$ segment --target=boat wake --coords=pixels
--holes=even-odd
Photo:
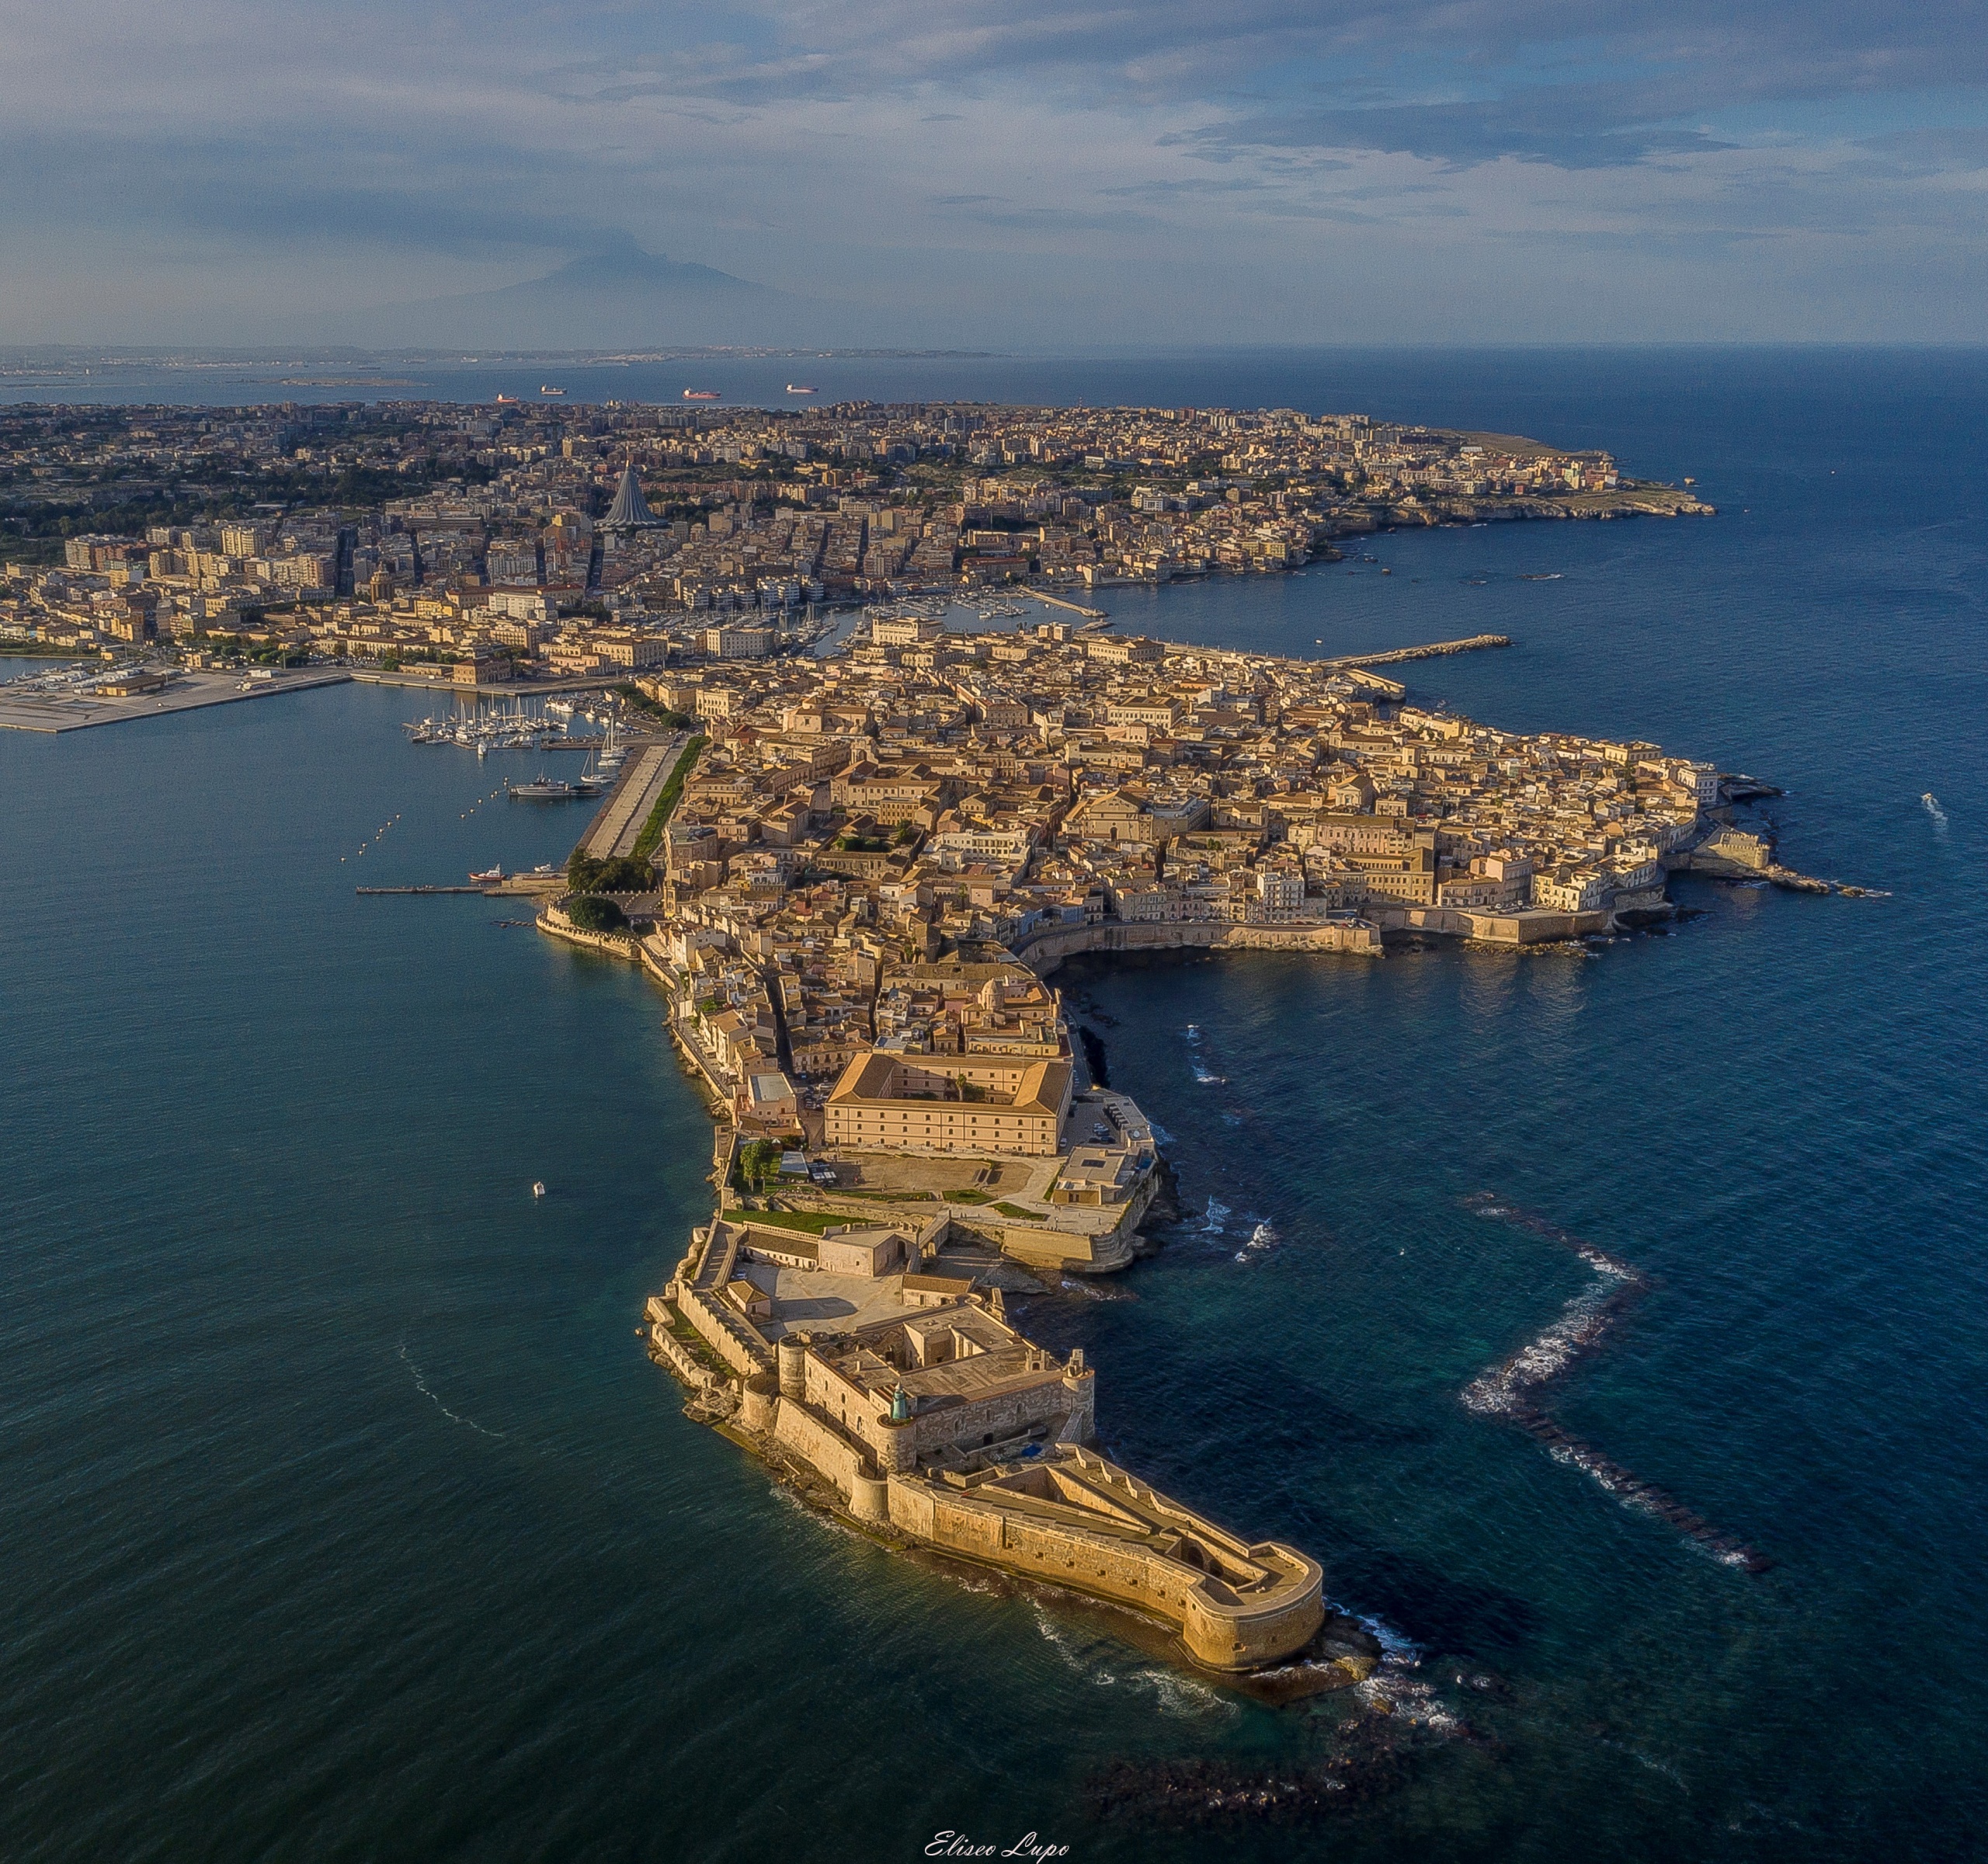
[[[1533,1395],[1564,1375],[1578,1359],[1596,1351],[1650,1283],[1640,1271],[1536,1214],[1501,1202],[1487,1191],[1467,1201],[1480,1216],[1502,1220],[1571,1250],[1595,1271],[1595,1282],[1565,1305],[1557,1319],[1517,1351],[1471,1382],[1461,1395],[1467,1409],[1508,1419],[1542,1444],[1555,1461],[1576,1467],[1625,1506],[1662,1519],[1724,1564],[1757,1574],[1774,1564],[1768,1556],[1719,1528],[1663,1490],[1646,1482],[1594,1445],[1569,1434],[1537,1403]]]
[[[509,1441],[507,1435],[482,1426],[472,1419],[456,1413],[426,1384],[421,1367],[411,1358],[405,1339],[398,1347],[399,1357],[409,1370],[417,1389],[433,1403],[445,1417],[460,1425],[498,1441]]]
[[[1948,825],[1948,817],[1934,795],[1929,791],[1923,795],[1921,799],[1922,805],[1932,819],[1937,829],[1944,830]]]

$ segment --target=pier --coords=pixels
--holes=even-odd
[[[1110,618],[1107,611],[1085,606],[1037,589],[1030,589],[1027,592],[1033,599],[1048,605],[1058,607],[1078,614],[1096,624],[1107,624]]]
[[[1401,662],[1512,645],[1511,638],[1500,635],[1485,634],[1465,638],[1412,646],[1368,654],[1332,657],[1322,662],[1327,666],[1363,667]]]

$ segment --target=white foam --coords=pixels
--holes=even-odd
[[[1069,1668],[1098,1687],[1115,1687],[1119,1678],[1108,1668],[1086,1657],[1040,1603],[1032,1603],[1031,1608],[1039,1632]]]
[[[1210,1687],[1187,1676],[1156,1668],[1149,1668],[1136,1672],[1131,1681],[1151,1689],[1157,1698],[1160,1713],[1180,1719],[1196,1719],[1212,1715],[1232,1720],[1240,1713],[1237,1705]]]
[[[450,1421],[497,1441],[509,1441],[506,1434],[491,1430],[471,1419],[454,1412],[426,1383],[421,1368],[409,1356],[405,1341],[402,1341],[398,1348],[399,1356],[409,1369],[417,1389],[433,1402],[443,1414]]]
[[[1583,1248],[1581,1253],[1597,1269],[1600,1279],[1566,1304],[1558,1319],[1515,1355],[1481,1375],[1466,1387],[1461,1397],[1467,1407],[1483,1414],[1510,1410],[1522,1392],[1559,1376],[1577,1355],[1598,1339],[1611,1323],[1604,1306],[1617,1282],[1629,1278],[1631,1271],[1597,1252]]]
[[[1278,1238],[1272,1226],[1266,1220],[1256,1225],[1245,1247],[1236,1253],[1235,1260],[1239,1263],[1246,1264],[1258,1258],[1276,1246]]]

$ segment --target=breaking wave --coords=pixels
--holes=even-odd
[[[1239,1263],[1246,1264],[1256,1260],[1275,1247],[1279,1239],[1272,1226],[1267,1221],[1256,1223],[1243,1248],[1236,1252],[1235,1260]]]
[[[1594,1348],[1619,1316],[1620,1306],[1615,1298],[1622,1290],[1624,1278],[1610,1271],[1588,1289],[1569,1301],[1553,1323],[1503,1362],[1481,1375],[1464,1389],[1463,1401],[1468,1408],[1482,1413],[1510,1412],[1529,1389],[1560,1377],[1579,1355]]]

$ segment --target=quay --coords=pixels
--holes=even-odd
[[[375,668],[353,668],[348,675],[355,683],[398,686],[472,697],[526,697],[600,690],[610,678],[599,673],[581,677],[476,683],[457,680],[447,671],[436,674],[408,670],[387,671]]]
[[[235,673],[174,672],[163,680],[151,672],[107,679],[103,684],[120,689],[112,692],[51,690],[15,694],[9,686],[0,686],[0,728],[55,735],[348,682],[353,675],[342,670],[273,671],[265,677],[253,678]]]

